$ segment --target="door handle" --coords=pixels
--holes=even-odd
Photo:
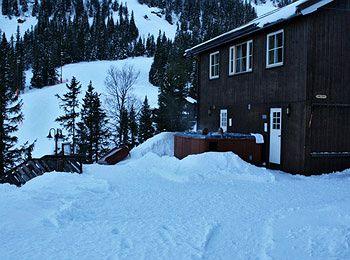
[[[278,137],[281,137],[281,135],[278,135]]]

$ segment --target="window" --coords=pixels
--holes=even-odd
[[[273,67],[283,65],[283,61],[284,57],[283,58],[284,38],[284,34],[283,30],[281,30],[276,32],[268,34],[267,37],[267,42],[266,63],[266,67]]]
[[[229,58],[230,56],[229,65],[229,75],[252,71],[252,64],[253,46],[253,42],[251,39],[250,41],[237,45],[230,47],[230,53]]]
[[[227,130],[227,109],[221,109],[220,112],[220,126],[223,130],[225,133]]]
[[[279,130],[281,126],[281,112],[273,112],[273,116],[272,120],[273,118],[272,125],[272,129],[274,129]]]
[[[210,79],[214,79],[219,78],[219,51],[210,54],[210,60],[209,77]]]

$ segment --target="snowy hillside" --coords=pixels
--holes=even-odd
[[[134,11],[135,17],[135,21],[141,35],[147,37],[148,33],[157,36],[160,30],[165,33],[167,37],[172,38],[175,36],[176,28],[176,24],[171,25],[164,19],[164,15],[160,17],[156,14],[161,11],[157,8],[150,8],[146,5],[142,5],[136,0],[123,0],[119,2],[122,2],[126,4],[130,11]],[[12,17],[10,20],[7,16],[0,15],[0,30],[5,33],[9,36],[16,33],[17,26],[20,26],[20,31],[22,34],[27,30],[36,25],[37,19],[30,15],[31,5],[29,5],[29,13],[18,18],[25,21],[23,23],[19,23],[16,17]],[[115,18],[117,17],[117,13],[115,11]],[[0,0],[1,5],[2,0]]]
[[[2,259],[209,259],[350,259],[350,171],[326,176],[305,177],[288,175],[252,166],[244,162],[232,153],[210,153],[191,156],[181,161],[167,155],[172,149],[172,134],[165,133],[146,142],[131,154],[137,154],[118,166],[85,166],[85,174],[51,173],[31,180],[20,189],[6,185],[0,185],[0,255]],[[162,147],[162,152],[156,147]]]
[[[25,120],[20,126],[18,134],[20,144],[29,141],[37,140],[33,154],[34,157],[39,157],[53,151],[53,141],[46,138],[48,132],[51,127],[59,126],[54,120],[62,113],[59,107],[59,103],[55,95],[58,94],[62,95],[66,90],[65,84],[60,84],[48,87],[41,89],[34,89],[29,91],[21,96],[24,104],[23,109]],[[104,81],[107,75],[108,70],[112,65],[120,68],[126,65],[132,65],[136,71],[140,72],[138,80],[134,88],[133,92],[141,102],[147,94],[151,107],[157,106],[158,88],[151,85],[148,80],[148,73],[152,62],[152,58],[137,57],[119,61],[107,61],[85,62],[63,66],[63,78],[69,80],[74,76],[81,82],[82,86],[80,98],[83,98],[89,82],[91,80],[95,89],[100,93],[106,93],[105,88]],[[27,73],[27,80],[30,81],[30,73]]]
[[[161,18],[157,14],[160,10],[157,8],[151,8],[146,5],[142,5],[136,0],[124,0],[120,2],[126,3],[126,4],[130,11],[134,11],[136,24],[139,30],[141,35],[146,36],[149,34],[158,35],[159,30],[166,33],[167,37],[172,38],[174,37],[176,30],[176,18],[173,25],[169,24],[164,18],[164,14]],[[36,25],[38,19],[30,15],[31,8],[31,4],[29,4],[29,9],[28,14],[18,17],[25,22],[21,23],[18,22],[18,18],[14,17],[11,19],[8,17],[0,14],[0,30],[5,33],[9,36],[16,33],[17,27],[18,25],[20,27],[20,31],[22,34],[27,30]],[[258,16],[259,16],[277,8],[270,2],[272,1],[267,0],[265,4],[254,5]],[[0,4],[3,2],[0,0]],[[115,13],[115,18],[117,17]]]

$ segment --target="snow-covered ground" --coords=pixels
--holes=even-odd
[[[21,188],[0,184],[0,259],[350,259],[350,171],[331,175],[309,177],[295,176],[254,167],[244,162],[232,153],[209,153],[190,156],[180,161],[172,156],[172,133],[164,133],[148,141],[133,151],[131,158],[115,166],[105,166],[93,165],[84,167],[85,174],[51,173],[31,180]]]
[[[24,121],[20,126],[18,134],[19,140],[19,144],[29,141],[37,140],[33,154],[34,157],[39,157],[52,152],[54,148],[54,141],[46,138],[50,128],[60,126],[54,121],[62,112],[59,107],[59,101],[55,95],[57,94],[61,95],[66,92],[66,84],[59,84],[54,86],[46,87],[42,89],[32,89],[21,95],[24,105],[23,104]],[[130,65],[134,67],[135,71],[139,71],[140,75],[133,91],[137,98],[142,102],[147,94],[150,105],[153,107],[157,106],[158,94],[158,88],[150,84],[148,80],[148,75],[153,58],[139,57],[124,60],[114,61],[107,61],[85,62],[63,66],[63,79],[70,80],[74,75],[81,83],[82,87],[80,97],[83,98],[89,82],[91,80],[95,89],[102,94],[102,100],[106,92],[104,83],[108,70],[111,66],[115,66],[119,68]],[[28,72],[27,77],[28,85],[31,78],[30,72]]]

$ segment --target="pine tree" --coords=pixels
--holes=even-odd
[[[138,126],[136,116],[136,112],[134,106],[135,105],[132,105],[129,112],[129,124],[128,122],[130,133],[130,146],[131,148],[135,147],[138,143],[137,144]]]
[[[39,5],[38,0],[35,0],[32,8],[32,16],[37,16],[39,11]]]
[[[31,79],[31,85],[34,87],[39,87],[39,88],[44,86],[43,77],[42,73],[41,58],[40,54],[39,49],[35,46],[33,50],[33,56],[32,73],[33,75]]]
[[[120,113],[120,117],[118,127],[118,141],[119,145],[129,145],[129,123],[128,112],[126,108],[124,107],[122,107]]]
[[[11,14],[15,14],[13,15],[18,16],[20,15],[18,5],[18,1],[16,0],[12,0]]]
[[[5,15],[9,15],[10,13],[10,9],[9,0],[2,0],[2,14]]]
[[[153,57],[154,55],[155,50],[156,48],[154,40],[154,36],[152,35],[148,35],[146,42],[146,51],[145,49],[147,57]]]
[[[0,48],[0,179],[20,160],[22,151],[16,148],[16,144],[18,139],[15,133],[18,129],[18,125],[23,119],[23,114],[21,113],[22,101],[19,100],[13,86],[10,85],[10,69],[8,51],[9,47],[4,33],[3,35]]]
[[[144,55],[146,50],[145,51],[145,47],[141,38],[141,36],[135,44],[134,49],[134,56],[142,56]]]
[[[106,126],[108,122],[107,119],[106,114],[102,108],[99,96],[96,92],[94,92],[91,81],[86,92],[83,102],[81,112],[81,120],[78,124],[77,133],[77,141],[79,149],[79,154],[85,157],[87,163],[92,163],[97,161],[100,157],[106,150],[109,136],[110,136],[109,132]]]
[[[144,100],[143,104],[141,108],[139,122],[138,135],[138,139],[140,143],[142,143],[153,136],[154,134],[154,130],[152,122],[152,112],[148,103],[147,95]]]
[[[135,41],[139,35],[139,32],[137,27],[135,23],[134,16],[134,12],[132,11],[130,20],[129,24],[129,28],[130,42],[133,41]]]
[[[23,90],[25,86],[25,70],[24,57],[23,42],[20,36],[19,26],[18,28],[17,26],[16,42],[15,47],[16,67],[16,91]]]
[[[75,152],[76,146],[76,122],[79,115],[78,109],[79,105],[78,95],[80,94],[80,90],[81,86],[79,82],[73,77],[70,84],[66,84],[67,89],[68,91],[62,96],[56,95],[61,102],[59,107],[63,109],[64,113],[63,115],[58,117],[56,120],[58,122],[66,129],[68,133],[68,137],[72,140],[73,148],[73,152]]]
[[[164,77],[165,69],[166,65],[168,62],[169,56],[169,52],[172,47],[172,44],[166,37],[164,33],[162,36],[160,31],[157,39],[155,55],[154,57],[154,61],[151,66],[151,68],[149,74],[149,82],[154,85],[156,86],[160,86]]]
[[[28,7],[27,0],[20,0],[21,9],[23,13],[27,12],[28,11]]]

